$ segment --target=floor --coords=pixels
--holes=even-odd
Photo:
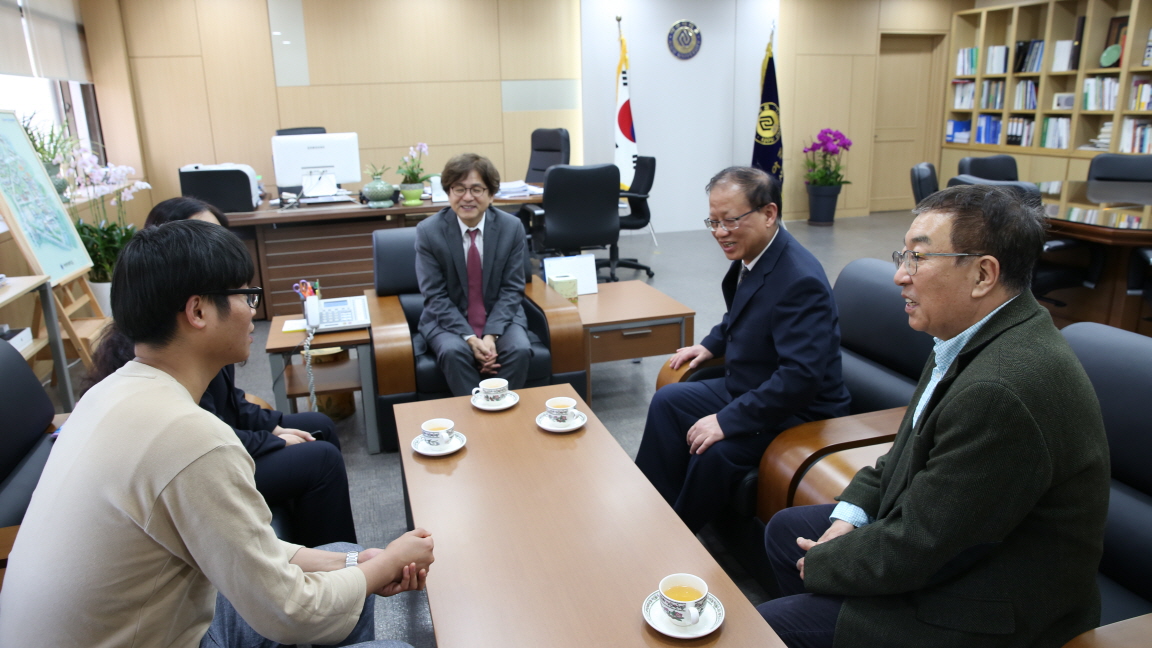
[[[656,275],[648,280],[642,271],[618,270],[620,280],[642,279],[696,311],[696,339],[702,338],[721,318],[725,310],[719,284],[729,264],[706,229],[697,231],[657,234],[658,246],[647,231],[630,232],[620,237],[621,257],[634,257],[651,266]],[[359,413],[338,423],[344,451],[359,542],[365,546],[382,547],[405,530],[405,523],[399,454],[368,455]],[[913,217],[908,211],[898,211],[838,220],[832,227],[809,226],[803,220],[786,223],[790,233],[820,260],[831,281],[848,262],[861,257],[890,258],[891,252],[900,249],[903,236]],[[663,358],[656,357],[592,365],[592,409],[630,455],[634,457],[640,442],[647,406],[653,394],[656,376]],[[403,640],[418,648],[436,646],[426,595],[419,591],[378,600],[376,621],[378,638]],[[248,362],[237,370],[237,384],[248,391],[274,402],[268,357],[262,352],[269,328],[266,322],[257,322],[253,352]],[[765,593],[726,554],[707,531],[700,537],[754,604],[765,600]]]

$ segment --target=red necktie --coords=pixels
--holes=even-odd
[[[484,305],[482,275],[482,265],[479,250],[476,244],[476,237],[479,232],[477,228],[467,231],[471,239],[467,257],[468,293],[468,303],[467,318],[476,336],[482,337],[484,327],[486,323],[486,313]]]

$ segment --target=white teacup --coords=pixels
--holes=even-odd
[[[552,422],[563,425],[572,420],[576,403],[575,399],[567,397],[554,397],[546,401],[547,415]]]
[[[682,626],[689,626],[698,623],[705,606],[708,590],[705,581],[694,575],[682,573],[667,576],[659,582],[659,590],[661,607],[675,625]]]
[[[449,444],[454,431],[454,421],[443,418],[438,418],[426,421],[421,425],[422,433],[422,439],[427,445],[439,447]]]
[[[483,400],[490,403],[500,402],[508,393],[508,381],[501,378],[490,378],[480,382],[478,387],[474,388],[472,392],[473,396],[479,393],[483,393]]]

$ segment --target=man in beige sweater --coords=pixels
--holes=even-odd
[[[272,516],[254,484],[252,460],[229,427],[197,405],[203,391],[222,367],[248,358],[254,307],[263,291],[246,285],[254,271],[245,246],[226,229],[197,221],[185,221],[139,232],[122,252],[113,277],[112,298],[117,325],[135,342],[136,359],[90,390],[78,404],[52,452],[17,537],[0,596],[0,646],[237,646],[303,643],[326,644],[371,639],[371,594],[389,595],[422,587],[434,555],[431,535],[421,528],[403,535],[385,548],[339,553],[301,547],[277,540],[269,524]],[[215,606],[218,590],[225,605]]]

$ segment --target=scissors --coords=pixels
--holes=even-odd
[[[302,279],[297,283],[293,284],[293,290],[303,299],[307,297],[315,295],[315,293],[310,283],[306,280]]]

